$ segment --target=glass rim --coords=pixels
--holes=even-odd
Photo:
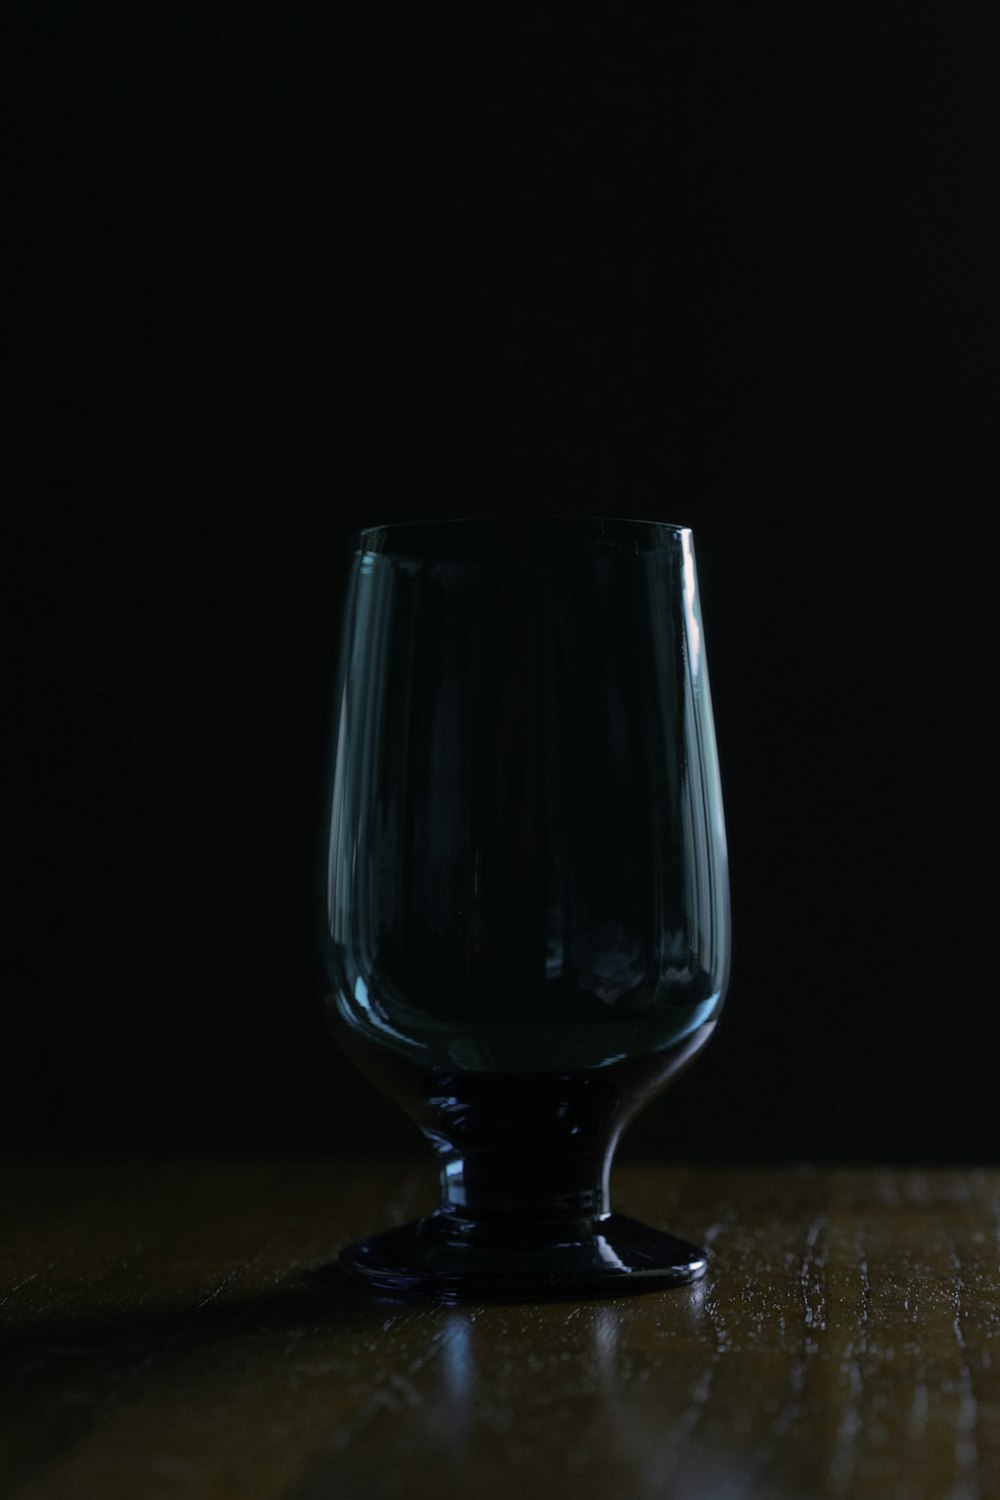
[[[637,543],[643,538],[647,549],[669,540],[692,537],[691,528],[683,524],[638,518],[585,516],[542,515],[529,517],[490,516],[482,517],[448,517],[378,523],[348,531],[345,538],[355,551],[407,555],[414,543],[426,545],[435,534],[449,536],[454,542],[463,531],[470,536],[477,532],[499,542],[528,541],[562,533],[579,539],[622,544]]]

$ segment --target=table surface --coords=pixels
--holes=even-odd
[[[434,1205],[431,1165],[318,1162],[22,1164],[0,1168],[3,1351],[0,1411],[0,1495],[25,1500],[230,1500],[377,1500],[381,1497],[615,1496],[615,1500],[849,1496],[853,1500],[990,1500],[1000,1494],[1000,1170],[692,1170],[628,1163],[616,1171],[616,1207],[710,1247],[710,1275],[696,1286],[603,1301],[446,1306],[379,1299],[325,1267],[342,1243]]]

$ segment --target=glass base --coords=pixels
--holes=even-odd
[[[407,1224],[382,1232],[343,1249],[337,1263],[342,1270],[378,1291],[397,1296],[431,1297],[444,1301],[495,1299],[580,1299],[615,1296],[691,1283],[705,1274],[709,1260],[704,1250],[618,1213],[569,1223],[507,1223],[496,1226],[474,1224],[439,1211]]]

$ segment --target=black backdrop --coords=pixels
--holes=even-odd
[[[35,18],[19,66],[11,326],[19,443],[10,566],[7,1015],[0,1104],[6,1149],[172,1151],[395,1151],[417,1146],[416,1132],[336,1055],[323,1030],[310,947],[310,883],[347,529],[372,521],[449,515],[575,513],[684,521],[696,532],[730,834],[736,954],[727,1018],[709,1052],[633,1129],[632,1148],[694,1158],[996,1158],[990,907],[994,819],[989,795],[990,573],[986,543],[995,419],[996,23],[965,12],[921,21],[908,6],[781,6],[680,5],[661,18],[535,14],[517,23],[498,6],[412,7],[331,23],[323,6],[122,7],[113,20],[80,7]]]

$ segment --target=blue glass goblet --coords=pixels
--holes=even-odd
[[[611,1210],[608,1175],[617,1142],[629,1120],[698,1054],[713,1032],[724,999],[730,944],[725,832],[692,537],[684,527],[634,520],[554,519],[525,521],[457,520],[371,527],[354,535],[341,645],[326,820],[322,939],[330,1019],[341,1045],[371,1079],[411,1114],[435,1151],[441,1170],[441,1204],[434,1212],[342,1250],[341,1267],[383,1292],[461,1296],[594,1296],[692,1281],[706,1270],[704,1251]]]

